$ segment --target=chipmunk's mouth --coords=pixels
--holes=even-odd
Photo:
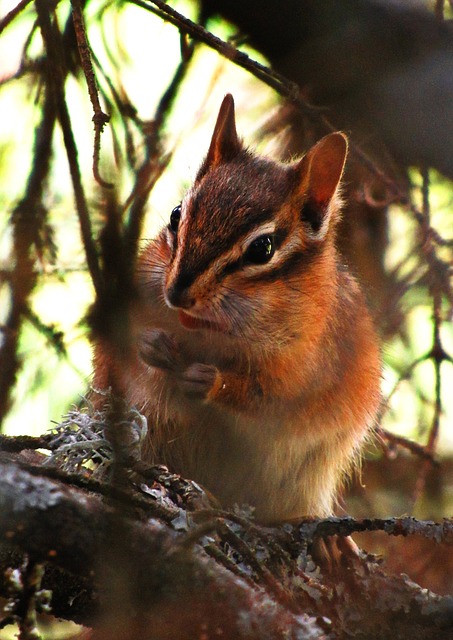
[[[226,330],[226,327],[222,326],[219,322],[215,322],[211,320],[201,318],[190,314],[180,309],[178,311],[178,317],[180,322],[183,327],[189,330],[194,330],[205,329],[222,332]]]

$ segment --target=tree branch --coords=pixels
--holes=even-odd
[[[81,62],[81,66],[86,79],[88,90],[94,113],[93,119],[95,132],[93,159],[93,174],[98,184],[105,188],[112,188],[113,184],[105,181],[101,176],[99,170],[100,148],[100,138],[105,125],[109,122],[110,116],[104,113],[100,104],[95,75],[91,61],[91,54],[88,42],[83,18],[82,7],[80,0],[71,0],[74,28]]]
[[[0,35],[4,30],[27,6],[33,0],[21,0],[17,5],[6,14],[0,21]]]
[[[346,564],[337,568],[334,575],[313,572],[312,562],[306,551],[308,543],[320,536],[347,535],[354,531],[383,530],[392,535],[422,534],[431,539],[453,541],[453,526],[449,520],[441,524],[417,521],[413,519],[359,520],[340,518],[307,521],[282,527],[264,528],[242,518],[243,525],[226,520],[222,511],[217,533],[210,534],[211,525],[196,526],[189,511],[181,520],[182,506],[177,509],[178,516],[168,524],[150,516],[145,506],[118,511],[112,495],[107,504],[97,495],[66,484],[63,473],[58,480],[44,476],[36,467],[33,474],[17,465],[0,461],[0,539],[3,543],[2,565],[19,566],[7,549],[17,549],[48,565],[43,586],[53,585],[57,592],[53,602],[53,613],[90,624],[101,599],[103,604],[103,620],[115,621],[109,637],[115,640],[139,637],[143,640],[159,640],[170,637],[191,640],[202,623],[211,629],[222,629],[223,638],[249,639],[303,637],[310,631],[318,638],[322,632],[315,620],[318,615],[329,618],[328,631],[358,633],[370,640],[392,632],[394,638],[420,637],[438,639],[448,624],[453,623],[453,600],[427,593],[403,577],[388,577],[371,558],[345,558]],[[59,598],[58,589],[79,588],[83,582],[91,595],[85,602],[87,613]],[[95,637],[106,638],[102,621]],[[129,603],[136,613],[132,619],[128,612]],[[226,552],[228,560],[224,562],[219,557]],[[247,632],[243,626],[245,613],[247,621]]]
[[[102,287],[102,280],[96,248],[93,237],[89,212],[83,187],[78,159],[78,152],[73,133],[64,91],[64,77],[67,71],[62,68],[64,56],[61,40],[61,33],[52,22],[47,4],[44,0],[36,0],[36,5],[38,20],[42,35],[49,65],[52,70],[52,74],[49,79],[49,84],[53,92],[61,127],[72,180],[77,211],[79,217],[80,229],[88,266],[95,290],[98,294]]]

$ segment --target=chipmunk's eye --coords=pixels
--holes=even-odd
[[[179,223],[181,216],[181,205],[177,205],[172,211],[170,217],[170,222],[169,224],[172,231],[176,233],[179,225]]]
[[[257,238],[250,244],[245,253],[244,258],[246,262],[256,264],[264,264],[270,261],[275,252],[275,240],[273,235],[264,235]]]

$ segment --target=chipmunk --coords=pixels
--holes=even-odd
[[[105,388],[112,373],[125,399],[149,418],[148,462],[165,464],[172,470],[203,485],[226,506],[250,504],[258,520],[269,522],[310,515],[331,515],[339,485],[356,461],[373,424],[380,401],[380,355],[377,337],[359,286],[341,260],[335,247],[335,229],[340,213],[339,186],[347,153],[347,138],[341,133],[328,134],[295,163],[281,164],[256,155],[244,147],[236,132],[233,96],[227,95],[223,100],[207,155],[190,190],[170,214],[168,225],[144,248],[135,270],[139,300],[131,314],[132,337],[130,351],[119,356],[112,345],[100,342],[96,345],[94,387]]]

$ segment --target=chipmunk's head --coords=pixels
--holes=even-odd
[[[346,137],[340,133],[329,134],[319,142],[296,164],[286,165],[255,156],[244,147],[236,132],[233,97],[227,94],[222,103],[208,153],[191,188],[181,203],[172,211],[166,234],[170,258],[164,285],[165,301],[169,307],[178,311],[181,324],[188,329],[216,330],[230,335],[258,340],[263,333],[280,341],[289,330],[294,334],[296,328],[288,327],[287,319],[295,315],[291,305],[298,304],[302,310],[302,316],[313,314],[314,294],[324,283],[321,271],[327,269],[327,254],[333,251],[333,224],[338,214],[338,186],[343,170],[347,149]]]

